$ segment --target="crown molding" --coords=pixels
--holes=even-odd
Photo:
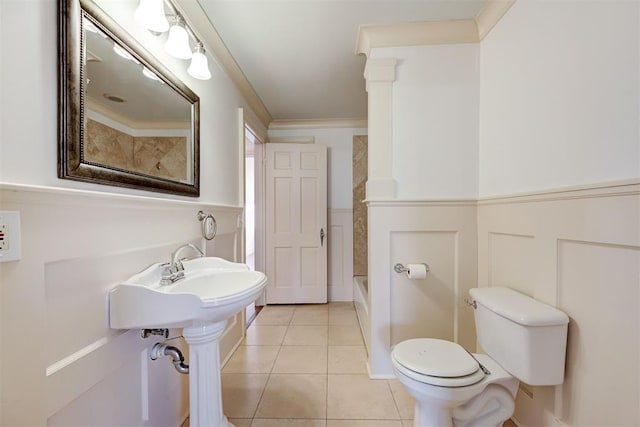
[[[261,123],[267,128],[272,120],[271,115],[262,101],[225,45],[223,41],[197,0],[174,0],[180,12],[190,27],[194,29],[207,50],[214,55],[217,63],[223,70],[234,84]]]
[[[475,18],[478,30],[478,37],[480,41],[487,35],[513,5],[516,0],[489,0]]]
[[[133,120],[126,116],[93,100],[90,96],[86,96],[85,99],[86,106],[89,111],[93,111],[127,127],[136,130],[140,129],[147,130],[153,129],[162,130],[174,130],[178,129],[183,130],[187,130],[191,128],[191,123],[188,121],[184,122],[178,121],[171,122],[167,121],[162,122],[158,121],[154,122],[146,122]]]
[[[363,54],[369,57],[372,48],[451,44],[478,43],[483,39],[517,0],[489,0],[475,18],[462,20],[434,21],[416,22],[387,25],[365,25],[359,27],[356,45],[356,54]]]
[[[270,137],[268,141],[270,143],[284,143],[305,144],[315,144],[315,136],[278,136],[276,137]]]
[[[364,54],[368,57],[372,48],[426,45],[445,44],[470,43],[478,42],[478,30],[474,19],[462,20],[415,22],[385,25],[373,25],[359,26],[356,54]]]
[[[308,129],[331,128],[368,128],[368,122],[366,118],[359,118],[357,119],[330,119],[296,120],[273,120],[269,126],[269,130],[293,130]]]

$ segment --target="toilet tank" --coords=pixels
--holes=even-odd
[[[483,350],[512,375],[525,383],[532,385],[556,385],[563,384],[568,325],[569,319],[564,312],[511,289],[502,287],[472,288],[469,293],[477,305],[474,311],[478,341]]]

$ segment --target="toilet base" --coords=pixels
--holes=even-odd
[[[395,373],[399,380],[415,401],[414,427],[499,427],[514,414],[515,406],[515,398],[520,380],[511,376],[494,361],[486,355],[475,355],[480,361],[491,373],[478,383],[462,387],[445,387],[430,385],[406,376],[394,366]]]
[[[515,410],[515,401],[511,391],[500,385],[490,383],[482,393],[464,404],[453,409],[454,425],[457,427],[501,427],[505,421],[509,419],[513,414]]]
[[[416,400],[415,406],[413,427],[454,427],[452,413],[452,408],[446,408],[439,405],[430,404],[430,402],[417,402]]]
[[[514,414],[515,402],[511,391],[500,385],[492,384],[487,386],[481,394],[462,404],[452,407],[445,406],[442,401],[434,401],[430,399],[415,402],[413,427],[499,427]]]

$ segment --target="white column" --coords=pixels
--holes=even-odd
[[[365,67],[364,74],[368,96],[368,180],[366,186],[366,196],[368,200],[377,199],[394,199],[396,194],[396,184],[392,174],[392,88],[395,77],[396,58],[386,58],[384,59],[368,59]]]
[[[223,334],[226,324],[226,320],[212,324],[195,327],[184,328],[183,335],[189,346],[189,382],[190,404],[190,427],[227,427],[232,426],[223,414],[220,375],[219,337]]]
[[[392,172],[392,134],[393,84],[395,77],[396,58],[386,58],[384,59],[368,59],[364,75],[366,79],[368,95],[368,179],[366,189],[366,197],[368,201],[368,264],[370,332],[371,336],[370,343],[369,362],[370,376],[374,378],[392,378],[393,374],[390,357],[391,327],[389,265],[389,235],[380,233],[380,226],[387,227],[385,223],[385,208],[377,206],[374,201],[396,199],[396,183]]]

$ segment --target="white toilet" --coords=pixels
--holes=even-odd
[[[486,354],[472,354],[456,343],[437,339],[413,339],[401,342],[395,346],[391,354],[395,374],[415,401],[414,427],[492,427],[499,426],[513,415],[519,380],[531,385],[557,385],[563,383],[565,362],[568,316],[559,310],[508,288],[490,287],[470,289],[473,302],[478,342]]]

